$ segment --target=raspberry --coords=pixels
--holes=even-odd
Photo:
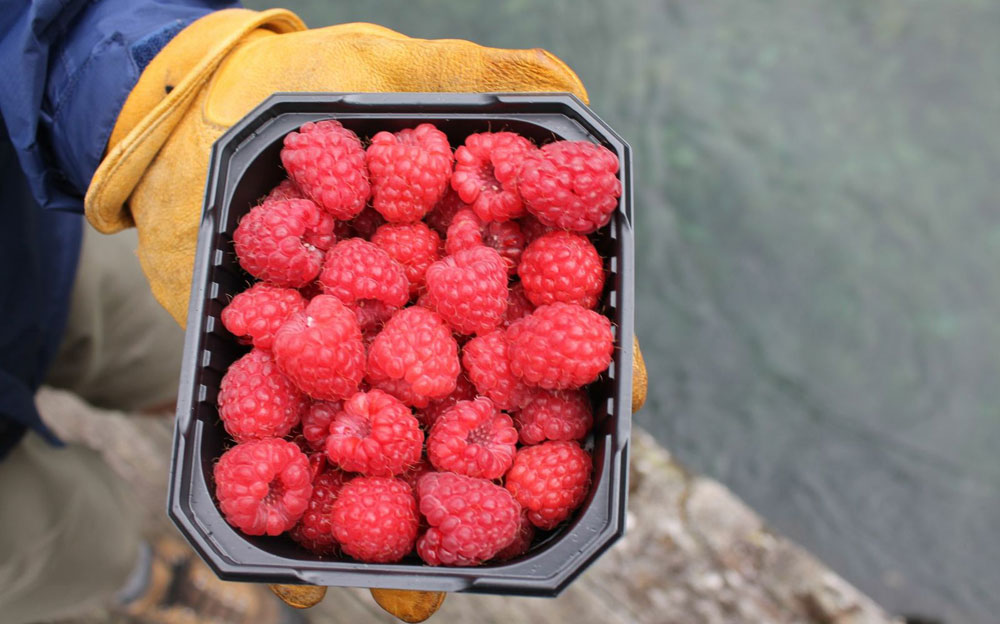
[[[508,341],[504,330],[497,330],[472,339],[463,347],[462,364],[478,393],[491,399],[501,410],[518,409],[528,398],[529,388],[511,372],[508,351]]]
[[[444,398],[454,391],[460,370],[457,344],[448,327],[438,314],[423,307],[414,306],[400,311],[387,322],[382,332],[376,336],[370,347],[368,358],[369,372],[368,376],[373,385],[391,392],[408,404],[418,407],[425,407],[430,400]]]
[[[482,232],[483,222],[472,209],[464,209],[455,213],[448,228],[445,243],[445,250],[447,254],[452,255],[464,250],[483,245]]]
[[[369,206],[364,209],[359,215],[349,222],[355,236],[368,240],[380,226],[384,225],[386,221],[383,216]]]
[[[376,389],[368,392],[359,392],[345,402],[342,409],[333,419],[327,439],[326,450],[328,458],[345,471],[358,472],[367,476],[390,476],[401,473],[420,460],[424,438],[417,420],[409,409],[393,396]]]
[[[330,425],[334,418],[342,409],[342,403],[338,401],[313,401],[302,414],[301,422],[302,428],[302,434],[311,450],[325,451],[327,437],[329,433]]]
[[[455,151],[456,164],[451,183],[463,201],[471,205],[476,214],[484,221],[504,221],[521,216],[524,212],[524,206],[517,190],[517,178],[522,162],[526,155],[536,149],[528,139],[510,132],[472,134],[468,136],[463,146]]]
[[[481,397],[471,401],[460,401],[441,415],[432,427],[427,439],[428,457],[435,468],[477,478],[498,479],[510,468],[515,453],[518,435],[509,416],[499,412],[489,399]]]
[[[542,235],[554,231],[558,231],[559,229],[542,224],[539,220],[530,214],[527,214],[517,220],[522,231],[525,236],[526,244],[529,244]]]
[[[536,531],[534,526],[528,518],[527,511],[522,509],[519,519],[518,529],[513,541],[494,556],[494,559],[498,561],[506,561],[520,556],[526,553],[530,548],[535,536]]]
[[[336,220],[334,223],[334,234],[335,240],[343,240],[355,236],[354,230],[352,226],[353,221],[355,220],[347,221]],[[366,236],[362,238],[368,238]]]
[[[323,252],[317,245],[331,242],[333,221],[325,217],[317,205],[306,199],[292,199],[266,202],[250,210],[240,221],[233,234],[233,243],[240,265],[253,276],[279,286],[298,288],[313,280],[319,272],[323,259]]]
[[[322,287],[317,281],[312,281],[300,288],[298,290],[306,302],[307,303],[317,296],[323,294]]]
[[[525,447],[518,451],[513,464],[505,479],[506,487],[528,513],[528,518],[535,526],[544,530],[552,529],[566,519],[583,501],[588,493],[592,468],[591,456],[574,441],[548,441],[536,446]]]
[[[277,535],[293,527],[308,507],[312,489],[308,459],[294,443],[275,438],[269,438],[238,444],[225,452],[213,468],[219,506],[228,523],[249,535]]]
[[[388,563],[397,562],[412,551],[418,530],[419,520],[416,502],[410,486],[400,479],[381,477],[357,477],[343,486],[332,507],[331,518],[334,536],[341,545],[343,552],[361,561],[375,563]]]
[[[370,186],[365,165],[365,153],[357,136],[334,119],[316,122],[307,122],[297,131],[286,135],[280,157],[288,174],[302,192],[337,219],[346,220],[354,217],[362,211],[370,195]]]
[[[305,308],[306,302],[298,290],[282,288],[263,283],[256,283],[247,290],[237,294],[229,304],[222,310],[221,319],[224,326],[244,343],[251,343],[257,348],[270,349],[273,343],[274,334],[289,316]]]
[[[398,307],[405,304],[409,297],[409,283],[402,266],[391,258],[384,250],[369,242],[358,238],[352,238],[337,243],[327,254],[319,280],[325,292],[338,298],[348,304],[367,299],[376,299],[389,306]]]
[[[429,473],[434,472],[434,468],[427,459],[422,457],[420,462],[410,467],[398,477],[407,483],[411,488],[415,496],[417,484],[423,475]]]
[[[274,356],[279,368],[303,391],[315,399],[332,400],[349,397],[355,393],[364,374],[364,347],[355,315],[334,296],[321,295],[312,299],[304,311],[294,314],[277,332],[273,346]]]
[[[523,285],[519,282],[511,287],[508,294],[508,305],[503,326],[508,327],[515,322],[531,314],[535,307],[528,299],[525,294]]]
[[[610,321],[604,316],[575,304],[555,303],[537,308],[532,314],[511,325],[507,330],[511,372],[527,384],[548,389],[574,389],[592,382],[610,365],[614,344]]]
[[[428,405],[417,412],[417,417],[425,427],[429,429],[444,412],[459,401],[474,399],[477,395],[476,389],[463,373],[457,377],[456,389],[446,397],[435,401],[431,401]]]
[[[498,326],[505,316],[507,301],[507,276],[505,263],[496,251],[483,245],[444,258],[429,266],[426,273],[427,292],[431,304],[453,329],[462,334],[485,333]]]
[[[289,532],[290,538],[312,552],[323,555],[336,553],[338,548],[337,540],[333,535],[330,517],[333,505],[341,489],[351,477],[345,473],[332,467],[316,475],[312,482],[312,493],[306,510],[299,521]]]
[[[514,540],[518,530],[520,506],[507,491],[489,481],[451,473],[429,473],[421,478],[417,485],[420,512],[426,517],[430,528],[417,540],[417,553],[429,565],[473,566],[490,559]]]
[[[371,242],[386,251],[389,256],[403,267],[408,280],[411,296],[416,294],[422,289],[427,268],[441,257],[441,238],[424,223],[418,222],[409,224],[389,224],[379,227],[371,238]]]
[[[232,364],[222,378],[217,401],[219,415],[227,432],[238,442],[242,442],[269,437],[284,437],[299,422],[300,416],[307,406],[307,399],[286,376],[279,371],[271,354],[265,350],[255,349]]]
[[[480,245],[484,245],[495,249],[506,262],[508,275],[514,275],[525,247],[525,239],[517,223],[512,221],[484,223],[472,210],[462,210],[456,213],[448,230],[446,242],[446,252],[452,256],[460,251]]]
[[[512,220],[504,222],[489,222],[485,224],[482,234],[483,244],[496,250],[506,262],[508,275],[512,276],[516,274],[526,245],[525,238],[518,224]]]
[[[622,187],[616,175],[619,164],[617,156],[607,148],[584,141],[557,141],[525,156],[516,184],[529,211],[543,224],[583,233],[593,232],[608,223],[617,206]]]
[[[533,241],[524,252],[518,271],[526,296],[536,306],[558,302],[575,303],[587,308],[595,308],[604,285],[604,273],[602,261],[593,245],[585,236],[565,231],[556,231],[544,235]]]
[[[269,192],[264,201],[295,199],[308,199],[290,178],[286,178]]]
[[[366,159],[372,182],[372,206],[390,222],[401,223],[417,221],[430,211],[443,196],[451,175],[453,158],[447,136],[430,123],[423,123],[412,129],[404,129],[394,134],[384,131],[378,133],[372,138],[366,154]]]
[[[462,201],[458,194],[449,186],[441,200],[437,204],[425,217],[425,222],[442,237],[446,236],[449,227],[456,213],[461,210],[471,208],[469,205]]]
[[[372,337],[381,331],[385,324],[396,312],[398,308],[389,306],[376,299],[362,299],[348,306],[355,314],[359,324],[359,327],[365,337]]]
[[[545,440],[582,440],[589,431],[593,423],[593,414],[591,405],[587,394],[581,390],[555,391],[536,390],[531,395],[528,403],[514,418],[521,442],[528,445],[537,444]]]

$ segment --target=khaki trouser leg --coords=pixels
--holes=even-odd
[[[106,465],[98,453],[74,444],[60,450],[30,433],[0,466],[0,621],[11,624],[63,617],[108,600],[122,585],[135,563],[141,535],[139,517],[129,486]],[[131,412],[168,403],[175,397],[184,334],[152,297],[135,255],[136,237],[132,230],[108,237],[86,228],[66,334],[46,384],[74,391],[92,405]]]
[[[108,601],[123,584],[135,565],[140,537],[137,515],[124,482],[108,468],[96,452],[78,446],[56,449],[31,432],[0,465],[0,489],[3,499],[0,517],[0,619],[6,624],[17,624],[65,617]]]

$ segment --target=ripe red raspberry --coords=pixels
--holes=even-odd
[[[505,262],[495,250],[484,246],[478,246],[444,258],[429,266],[426,273],[427,293],[431,304],[455,331],[464,334],[482,334],[490,331],[500,324],[506,311],[507,299],[507,275]]]
[[[350,475],[334,468],[328,468],[315,476],[312,482],[313,489],[307,508],[297,524],[290,530],[289,535],[293,540],[312,552],[320,555],[336,554],[339,546],[332,532],[331,515],[332,507],[341,489],[350,480]]]
[[[537,444],[545,440],[581,440],[586,436],[593,424],[593,414],[590,400],[583,390],[555,391],[547,391],[538,389],[531,393],[529,403],[513,417],[521,442],[528,445]]]
[[[412,129],[404,129],[394,134],[386,131],[379,132],[372,138],[366,154],[366,159],[372,183],[372,206],[390,222],[403,223],[417,221],[430,211],[443,196],[451,175],[453,158],[447,136],[430,123],[423,123]]]
[[[333,418],[342,410],[342,403],[338,401],[312,401],[308,407],[301,415],[302,435],[311,449],[317,451],[325,451],[327,438]]]
[[[451,183],[463,201],[471,205],[478,216],[485,221],[504,221],[524,215],[524,206],[517,189],[517,178],[522,162],[526,155],[536,149],[528,139],[510,132],[472,134],[468,136],[463,146],[455,151],[456,164]]]
[[[515,453],[518,435],[509,416],[498,411],[493,403],[484,396],[471,401],[459,401],[438,418],[427,437],[428,457],[435,468],[477,478],[498,479],[510,468]]]
[[[380,227],[372,236],[370,241],[387,252],[391,258],[403,266],[409,284],[411,296],[416,294],[422,289],[427,268],[441,257],[441,238],[423,222],[407,224],[387,224]]]
[[[274,356],[279,368],[304,392],[315,399],[334,400],[349,397],[356,392],[365,370],[364,347],[355,315],[337,297],[321,295],[312,299],[304,311],[294,314],[277,332],[273,346]]]
[[[463,210],[456,213],[448,230],[446,241],[446,252],[452,256],[460,251],[482,245],[495,249],[506,262],[508,275],[514,275],[525,247],[525,239],[517,223],[513,221],[484,223],[472,210]]]
[[[512,542],[493,557],[497,561],[506,561],[520,556],[526,553],[530,548],[535,536],[536,531],[534,526],[528,518],[526,510],[522,509],[519,519],[518,530]]]
[[[358,472],[367,476],[390,476],[403,473],[409,467],[420,461],[423,443],[423,434],[416,419],[411,410],[394,397],[377,389],[366,392],[359,392],[343,403],[343,410],[336,414],[331,424],[326,446],[327,457],[345,471]]]
[[[449,328],[437,313],[418,305],[398,311],[385,325],[383,331],[376,336],[369,349],[368,362],[368,377],[375,387],[386,389],[408,404],[418,407],[425,407],[429,401],[446,397],[455,390],[457,378],[460,372],[457,343],[453,337]]]
[[[536,216],[543,224],[583,233],[593,232],[607,224],[616,208],[622,187],[616,175],[619,164],[617,156],[607,148],[584,141],[558,141],[544,146],[525,157],[517,181],[518,188],[529,212]]]
[[[398,307],[402,306],[409,300],[409,284],[403,267],[389,256],[384,250],[370,242],[357,238],[352,238],[337,243],[327,254],[319,277],[319,281],[327,294],[334,295],[347,304],[367,299],[376,299],[389,306]]]
[[[454,405],[459,401],[471,400],[477,397],[477,391],[473,385],[464,374],[460,374],[457,379],[456,389],[445,398],[430,402],[427,406],[417,411],[417,418],[425,428],[430,429],[439,417],[448,409]]]
[[[575,303],[587,308],[595,308],[604,286],[604,271],[601,259],[593,245],[585,236],[565,231],[555,231],[536,238],[524,252],[518,271],[526,295],[531,302],[537,306],[558,302]]]
[[[349,222],[354,236],[369,240],[379,226],[385,225],[386,221],[383,216],[369,206],[364,209],[359,215]]]
[[[507,490],[489,481],[451,473],[429,473],[421,478],[417,485],[420,512],[425,516],[430,527],[417,542],[417,553],[427,564],[434,565],[473,566],[490,559],[514,540],[518,530],[520,507]]]
[[[610,321],[606,317],[576,304],[555,303],[537,308],[532,314],[511,325],[507,330],[511,371],[526,384],[548,389],[571,389],[581,387],[596,380],[600,373],[606,370],[611,362],[614,342]]]
[[[334,536],[341,545],[343,552],[361,561],[373,563],[388,563],[397,562],[413,550],[419,524],[419,519],[416,502],[410,486],[400,479],[384,477],[356,477],[343,486],[332,508],[331,518]]]
[[[295,199],[308,199],[290,178],[285,178],[269,192],[263,201]]]
[[[301,414],[308,406],[308,400],[288,378],[279,371],[271,354],[265,350],[254,349],[230,366],[221,381],[217,402],[219,415],[227,432],[238,442],[242,442],[269,437],[284,437],[298,424]]]
[[[308,459],[294,443],[275,438],[267,438],[235,445],[224,453],[214,467],[214,478],[219,506],[228,523],[249,535],[278,535],[294,526],[307,508],[312,491],[311,476]]]
[[[346,220],[357,216],[365,206],[370,195],[370,186],[365,163],[365,153],[358,137],[335,120],[308,122],[296,132],[292,132],[285,136],[280,156],[286,170],[299,189],[337,219]]]
[[[523,285],[519,282],[510,288],[508,296],[508,304],[503,327],[508,327],[516,321],[529,315],[536,307],[530,302],[525,294]]]
[[[472,339],[464,345],[462,353],[462,364],[478,393],[491,399],[501,410],[519,409],[528,399],[530,388],[511,372],[508,351],[508,342],[505,330],[496,330]]]
[[[240,265],[250,274],[275,285],[296,288],[303,286],[315,278],[319,272],[323,259],[323,250],[319,247],[332,241],[333,221],[324,216],[318,206],[309,200],[294,199],[266,202],[253,208],[243,216],[233,234],[233,243]]]
[[[224,326],[244,344],[251,343],[257,348],[270,349],[276,332],[288,317],[305,308],[306,302],[298,290],[282,288],[259,282],[254,284],[247,290],[237,294],[229,304],[222,310],[221,319]]]
[[[591,456],[577,443],[570,441],[548,441],[536,446],[527,446],[518,451],[513,465],[506,475],[505,483],[507,488],[523,508],[527,509],[529,519],[535,526],[544,530],[552,529],[566,519],[583,502],[589,490],[592,468]]]
[[[461,210],[471,208],[471,206],[462,201],[456,191],[449,186],[444,195],[432,211],[427,214],[424,219],[428,226],[438,233],[440,236],[445,237],[448,229],[456,213]]]

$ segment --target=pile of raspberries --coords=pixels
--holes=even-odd
[[[305,549],[324,556],[347,555],[363,562],[397,562],[414,552],[429,565],[469,566],[516,557],[528,551],[537,529],[552,530],[565,521],[585,500],[591,484],[592,457],[581,445],[594,421],[586,389],[611,363],[614,339],[610,320],[595,310],[604,288],[605,267],[588,235],[608,224],[621,192],[617,157],[606,148],[584,141],[555,141],[540,147],[514,132],[473,133],[453,152],[446,135],[431,124],[373,135],[366,149],[357,135],[334,120],[307,123],[284,138],[281,160],[288,176],[240,220],[232,238],[240,265],[259,281],[234,297],[220,316],[225,327],[252,350],[228,367],[218,394],[218,414],[235,445],[225,451],[214,467],[217,503],[228,522],[250,536],[287,534]]]

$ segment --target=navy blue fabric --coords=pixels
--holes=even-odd
[[[187,24],[215,10],[239,6],[231,0],[15,0],[6,2],[0,11],[0,190],[0,387],[0,457],[4,456],[29,427],[55,443],[55,437],[43,426],[32,399],[55,353],[64,330],[81,241],[83,197],[102,156],[118,113],[144,67]]]

